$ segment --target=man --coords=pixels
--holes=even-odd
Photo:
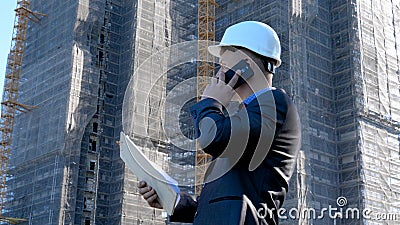
[[[208,47],[210,53],[220,58],[221,68],[215,77],[203,92],[202,99],[191,108],[191,113],[199,143],[205,152],[213,156],[213,160],[207,171],[202,192],[196,201],[186,194],[182,192],[180,201],[170,219],[178,222],[192,222],[196,224],[225,225],[244,224],[278,224],[278,216],[277,211],[282,205],[288,189],[289,180],[294,170],[297,154],[300,147],[300,124],[296,108],[286,93],[282,90],[272,87],[272,79],[275,69],[281,62],[280,57],[281,49],[279,39],[274,30],[263,22],[247,21],[233,25],[226,30],[220,44]],[[233,88],[244,70],[239,69],[227,85],[225,79],[225,73],[243,59],[255,74],[234,90]],[[158,208],[163,208],[157,200],[157,193],[142,180],[138,185],[139,191],[151,206]],[[224,115],[223,109],[232,99],[238,97],[243,100],[241,109],[234,114]],[[265,205],[269,210],[265,211]]]

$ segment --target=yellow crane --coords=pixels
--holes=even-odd
[[[22,112],[24,113],[30,111],[33,107],[18,103],[18,94],[20,82],[20,78],[22,67],[22,61],[24,53],[26,36],[29,20],[35,22],[39,22],[40,20],[39,16],[44,16],[44,14],[30,11],[30,0],[18,0],[17,3],[12,39],[10,51],[7,62],[7,68],[4,85],[2,106],[1,110],[0,127],[1,136],[0,147],[0,198],[0,221],[9,223],[10,224],[16,224],[27,220],[24,219],[10,218],[3,217],[4,204],[7,202],[6,190],[6,184],[8,173],[8,164],[12,139],[12,135],[16,113],[18,112]]]
[[[217,7],[217,3],[213,0],[198,0],[198,46],[197,69],[197,93],[198,101],[200,97],[207,84],[207,77],[212,76],[214,72],[214,68],[213,57],[208,52],[207,48],[211,42],[215,41],[215,8]],[[195,173],[195,195],[200,195],[202,187],[202,183],[204,178],[205,171],[207,167],[207,163],[212,158],[201,149],[197,142],[196,146]]]

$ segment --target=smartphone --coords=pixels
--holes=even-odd
[[[239,78],[237,82],[234,86],[233,89],[235,89],[245,83],[246,79],[247,80],[254,75],[254,73],[252,69],[250,67],[245,60],[241,60],[234,66],[225,73],[225,83],[228,84],[235,74],[235,71],[240,70],[241,70],[241,76],[239,76]]]

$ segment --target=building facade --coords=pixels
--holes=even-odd
[[[142,147],[148,156],[166,169],[168,165],[162,162],[167,160],[165,141],[160,128],[160,118],[151,115],[151,120],[144,120],[144,110],[157,111],[160,102],[166,94],[167,82],[166,77],[154,83],[158,74],[166,70],[168,55],[164,50],[164,54],[148,64],[143,63],[148,57],[175,43],[185,40],[193,40],[196,29],[196,5],[190,1],[118,0],[43,1],[32,0],[30,9],[47,15],[38,23],[30,23],[28,28],[20,90],[20,103],[38,107],[29,113],[17,115],[13,136],[14,140],[10,160],[10,178],[8,182],[8,201],[4,215],[11,217],[27,219],[27,224],[165,224],[166,217],[161,210],[151,209],[138,193],[136,186],[137,180],[120,159],[118,142],[122,124],[122,107],[125,90],[136,68],[140,68],[140,76],[133,79],[139,88],[135,89],[135,95],[140,99],[146,97],[140,94],[152,86],[151,107],[136,104],[135,125],[130,134],[137,144]],[[143,135],[143,131],[148,126],[148,135]]]
[[[293,175],[288,197],[284,206],[287,211],[283,215],[282,224],[396,224],[392,214],[398,214],[400,209],[398,203],[400,195],[399,177],[396,173],[399,165],[399,96],[399,29],[400,1],[337,1],[319,0],[303,1],[299,0],[285,1],[249,1],[219,1],[217,11],[217,39],[221,38],[226,27],[237,22],[247,20],[258,20],[268,23],[277,31],[282,43],[282,64],[274,78],[274,85],[285,89],[295,102],[298,108],[302,124],[302,146],[297,165],[297,172]],[[305,216],[290,216],[288,211],[295,207],[301,214],[306,212]],[[380,215],[389,215],[387,220],[377,221],[371,218]],[[372,217],[362,217],[362,210],[370,210]],[[338,209],[330,216],[328,212],[321,213],[330,207]],[[333,217],[338,210],[343,210],[343,218]],[[357,209],[358,214],[353,216],[348,209]],[[307,214],[312,209],[316,211]]]
[[[8,184],[8,203],[5,216],[28,219],[28,224],[165,224],[165,214],[147,206],[136,190],[137,180],[120,159],[118,142],[121,129],[127,132],[136,143],[144,149],[147,155],[183,183],[182,190],[192,193],[194,154],[195,146],[190,142],[187,147],[173,145],[164,133],[162,105],[170,91],[183,81],[195,76],[196,67],[195,58],[173,68],[169,68],[170,58],[185,52],[169,47],[181,42],[196,40],[197,25],[197,1],[177,0],[104,0],[54,1],[32,0],[32,10],[47,14],[39,24],[32,23],[28,29],[20,90],[20,103],[38,107],[29,113],[17,115],[14,130]],[[226,27],[240,21],[257,20],[267,23],[277,31],[282,43],[282,64],[274,78],[274,86],[284,88],[297,105],[302,124],[302,147],[284,206],[287,218],[282,218],[281,224],[397,224],[392,220],[378,221],[366,218],[332,217],[324,209],[331,207],[345,210],[349,208],[368,209],[375,213],[400,213],[399,140],[400,105],[399,101],[400,51],[400,2],[387,0],[308,0],[244,0],[236,1],[220,0],[216,9],[216,40],[220,40]],[[165,109],[167,113],[181,113],[179,127],[187,138],[193,137],[187,110],[193,100],[177,111]],[[125,92],[128,85],[134,86],[128,106],[132,116],[128,121],[122,118]],[[304,217],[287,214],[292,207],[299,211],[313,209],[315,213]],[[195,92],[194,88],[187,87],[181,92]]]

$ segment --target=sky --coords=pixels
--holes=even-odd
[[[7,62],[7,57],[10,50],[13,27],[15,17],[15,13],[14,9],[15,9],[17,4],[17,0],[2,0],[0,4],[0,94],[2,98],[3,92],[4,80],[5,74],[5,70]]]

